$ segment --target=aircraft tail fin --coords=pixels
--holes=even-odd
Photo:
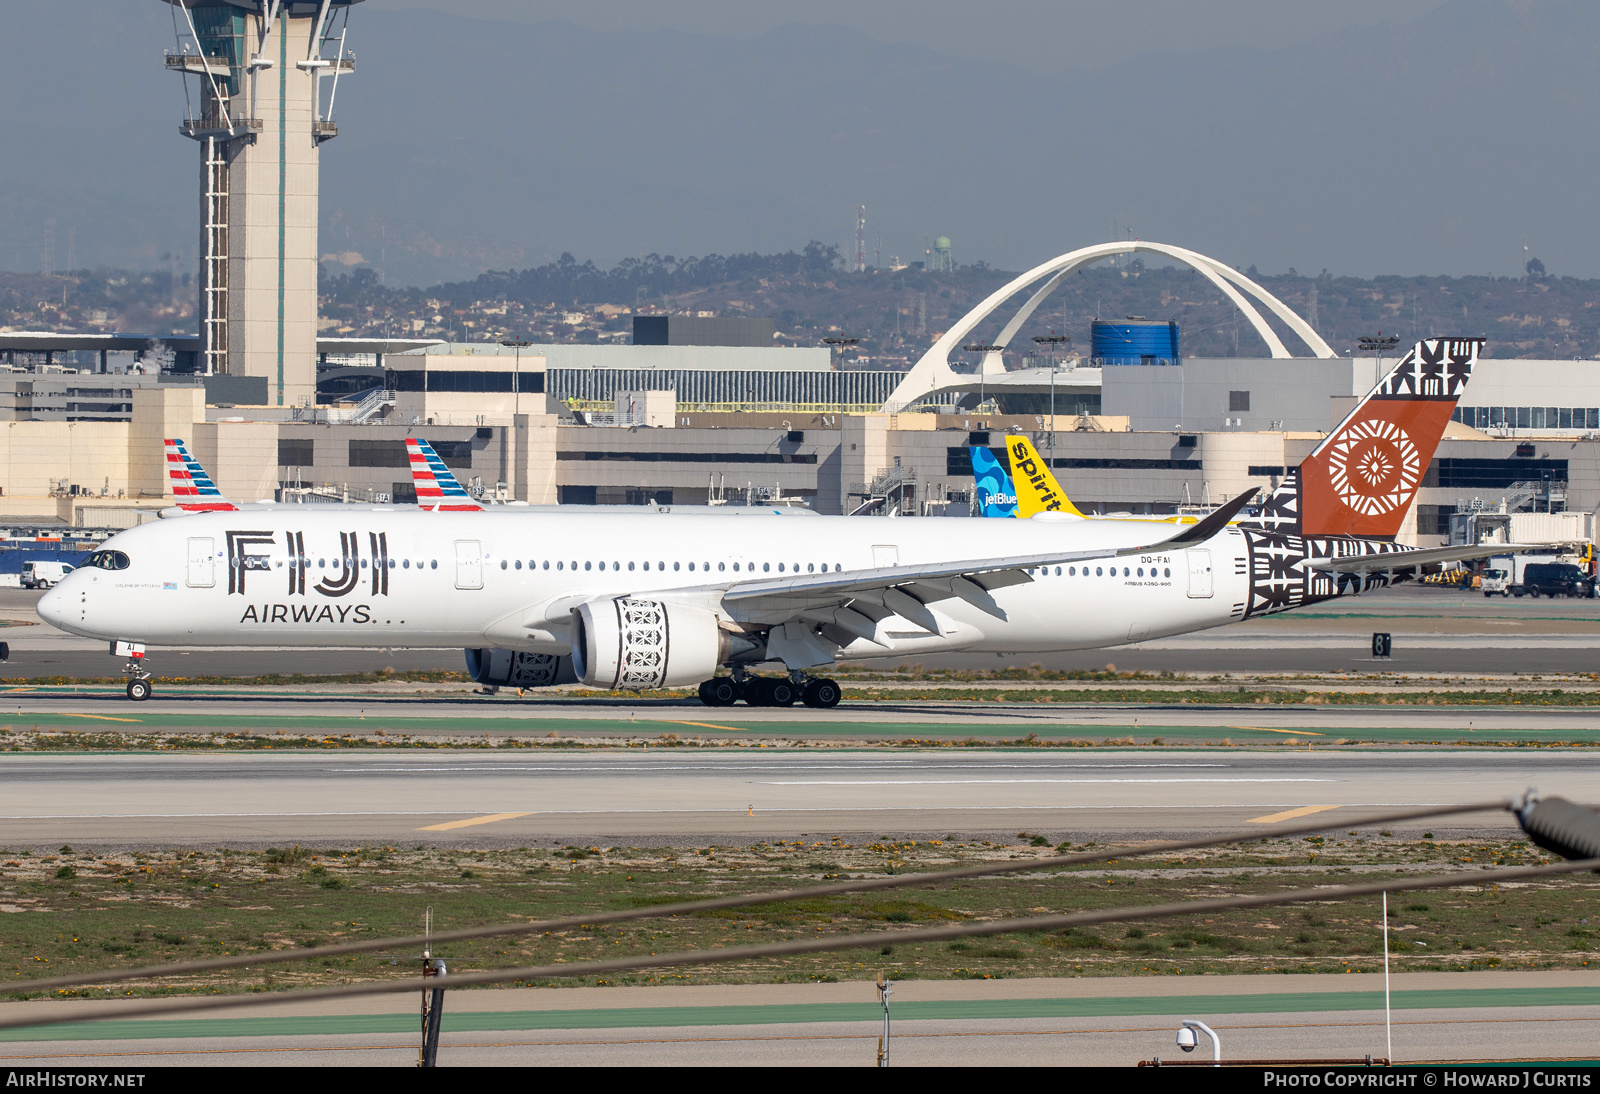
[[[1040,512],[1055,511],[1077,516],[1084,516],[1070,500],[1050,470],[1048,461],[1039,455],[1027,437],[1019,435],[1008,435],[1006,441],[1012,481],[1017,498],[1016,515],[1020,517],[1030,517]]]
[[[970,448],[979,516],[1009,518],[1017,516],[1018,498],[1006,467],[999,461],[991,450],[985,446],[974,445]]]
[[[1434,338],[1421,340],[1284,480],[1266,502],[1259,519],[1253,523],[1311,536],[1348,536],[1390,540],[1397,534],[1476,363],[1483,339]]]
[[[224,497],[199,462],[191,455],[183,439],[169,438],[164,440],[166,464],[170,483],[179,508],[188,511],[236,511],[238,507]]]
[[[437,509],[445,511],[481,511],[485,507],[472,498],[428,442],[419,438],[407,438],[406,443],[418,505],[425,509]]]

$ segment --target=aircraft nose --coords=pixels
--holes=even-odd
[[[36,605],[36,611],[40,618],[51,625],[60,627],[66,618],[68,606],[68,597],[58,584],[46,591]]]

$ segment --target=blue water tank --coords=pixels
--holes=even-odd
[[[1175,364],[1179,358],[1179,328],[1177,323],[1129,318],[1122,321],[1095,320],[1092,324],[1090,355],[1096,365]]]

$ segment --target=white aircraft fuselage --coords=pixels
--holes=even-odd
[[[760,604],[723,603],[723,592],[750,583],[968,560],[1104,551],[1147,544],[1155,537],[1148,522],[1063,518],[1008,521],[840,517],[795,520],[781,517],[494,511],[444,513],[377,508],[331,512],[299,509],[195,514],[138,526],[108,539],[102,549],[126,555],[126,569],[81,567],[39,601],[40,617],[76,635],[157,646],[482,647],[551,654],[570,652],[573,609],[585,602],[636,596],[700,603],[726,628],[771,625]],[[936,600],[919,622],[880,612],[872,633],[839,646],[839,656],[854,658],[965,650],[1031,652],[1093,648],[1206,629],[1243,617],[1248,597],[1246,538],[1230,527],[1201,543],[1181,549],[1027,567],[1028,580],[993,590],[987,611],[955,595]]]

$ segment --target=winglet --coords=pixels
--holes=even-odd
[[[1176,535],[1156,544],[1124,550],[1118,553],[1124,555],[1184,547],[1204,542],[1224,530],[1237,515],[1258,493],[1258,489],[1254,488],[1224,504],[1195,524],[1187,526]]]
[[[462,511],[481,511],[485,508],[470,496],[428,442],[419,438],[407,438],[406,443],[418,505],[425,510]]]
[[[237,506],[224,497],[201,465],[188,451],[183,439],[169,438],[164,440],[166,464],[173,493],[177,500],[177,508],[188,512],[201,511],[237,511]]]

